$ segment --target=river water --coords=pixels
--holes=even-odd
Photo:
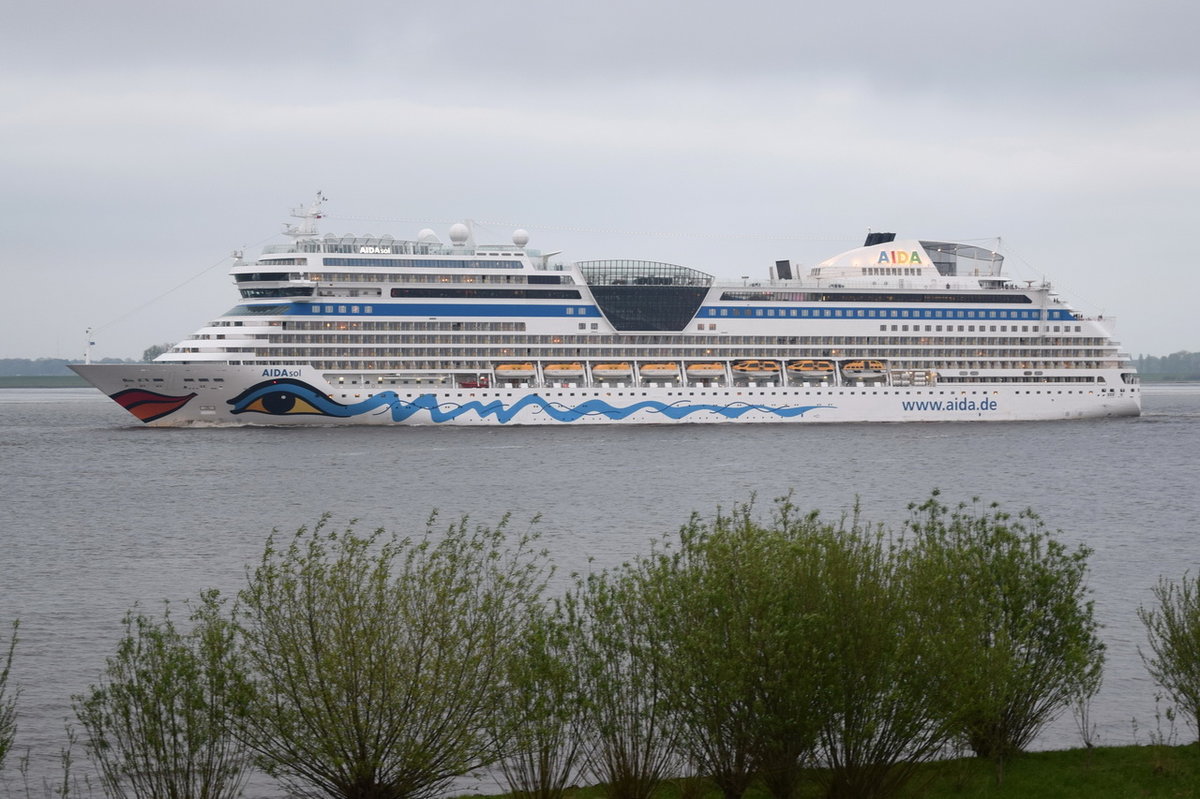
[[[1196,534],[1200,511],[1200,385],[1147,386],[1141,418],[1066,422],[836,425],[706,425],[555,428],[146,428],[94,389],[0,389],[0,630],[19,617],[22,634],[12,677],[22,688],[17,748],[29,752],[34,780],[54,779],[72,697],[96,680],[121,634],[121,616],[135,603],[181,602],[208,586],[236,592],[272,528],[289,532],[328,513],[337,521],[418,533],[435,508],[446,521],[468,513],[474,521],[491,524],[510,511],[519,528],[540,513],[539,529],[561,573],[615,564],[648,550],[650,540],[683,524],[694,510],[706,514],[756,495],[761,505],[790,491],[797,505],[837,516],[859,502],[867,518],[899,527],[908,506],[938,487],[949,503],[979,497],[1015,511],[1031,506],[1068,542],[1092,546],[1091,582],[1108,652],[1104,686],[1092,709],[1100,745],[1145,742],[1155,729],[1155,690],[1137,654],[1145,635],[1135,613],[1160,575],[1175,578],[1200,569]],[[1069,715],[1056,723],[1035,742],[1038,748],[1077,747],[1082,741]],[[16,757],[7,764],[10,791]],[[270,795],[269,783],[251,794]]]

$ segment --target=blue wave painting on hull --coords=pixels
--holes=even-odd
[[[369,413],[390,413],[393,422],[403,422],[424,410],[435,423],[449,422],[472,413],[480,419],[492,416],[501,424],[509,423],[525,410],[532,409],[533,414],[545,414],[557,421],[569,423],[589,416],[602,416],[612,420],[622,420],[640,411],[660,414],[672,420],[679,420],[696,413],[713,413],[732,420],[753,411],[769,413],[782,418],[795,418],[817,408],[833,408],[829,405],[787,406],[781,407],[742,403],[729,405],[673,403],[645,400],[621,408],[599,399],[586,400],[573,407],[551,402],[536,394],[528,395],[508,406],[499,399],[487,402],[471,401],[464,403],[439,402],[435,394],[422,394],[410,401],[401,399],[394,391],[384,391],[359,403],[345,404],[336,402],[301,380],[281,379],[255,385],[228,401],[233,407],[231,413],[259,413],[276,416],[293,415],[320,415],[338,418],[347,418]]]

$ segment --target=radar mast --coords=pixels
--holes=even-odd
[[[309,205],[296,207],[291,210],[291,216],[303,220],[299,225],[285,223],[283,233],[297,241],[314,239],[318,236],[317,221],[324,217],[321,207],[327,199],[322,192],[318,191],[313,202]]]

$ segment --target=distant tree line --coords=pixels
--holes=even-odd
[[[82,358],[65,359],[61,358],[6,358],[0,360],[0,376],[30,377],[63,376],[74,375],[66,364],[82,362]],[[171,348],[171,344],[153,345],[145,350],[140,361],[135,359],[108,358],[96,359],[95,363],[126,363],[149,362]]]
[[[68,363],[81,363],[82,358],[71,359],[51,358],[27,359],[17,358],[0,359],[0,376],[9,377],[49,377],[70,376],[75,374],[67,367]],[[132,362],[128,359],[106,358],[96,360],[97,363],[123,363]]]
[[[68,359],[50,358],[29,359],[21,358],[0,359],[0,376],[35,376],[39,377],[50,376],[64,376],[73,374],[67,367],[67,363],[76,362]]]
[[[1200,352],[1179,351],[1165,356],[1153,356],[1141,355],[1136,360],[1136,365],[1139,372],[1144,378],[1150,381],[1200,381]]]

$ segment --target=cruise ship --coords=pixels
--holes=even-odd
[[[427,228],[410,241],[384,236],[320,235],[324,197],[291,212],[300,221],[284,226],[289,242],[267,247],[251,261],[238,254],[231,271],[240,302],[148,364],[81,364],[71,367],[142,422],[153,425],[530,425],[1051,420],[1138,416],[1141,398],[1136,370],[1111,336],[1112,320],[1077,312],[1046,283],[1012,281],[1002,273],[1003,255],[972,244],[897,238],[891,233],[870,233],[862,246],[802,270],[786,260],[764,265],[763,278],[726,282],[687,266],[643,260],[568,261],[532,248],[523,229],[504,244],[479,244],[471,224],[454,224],[443,239]]]

